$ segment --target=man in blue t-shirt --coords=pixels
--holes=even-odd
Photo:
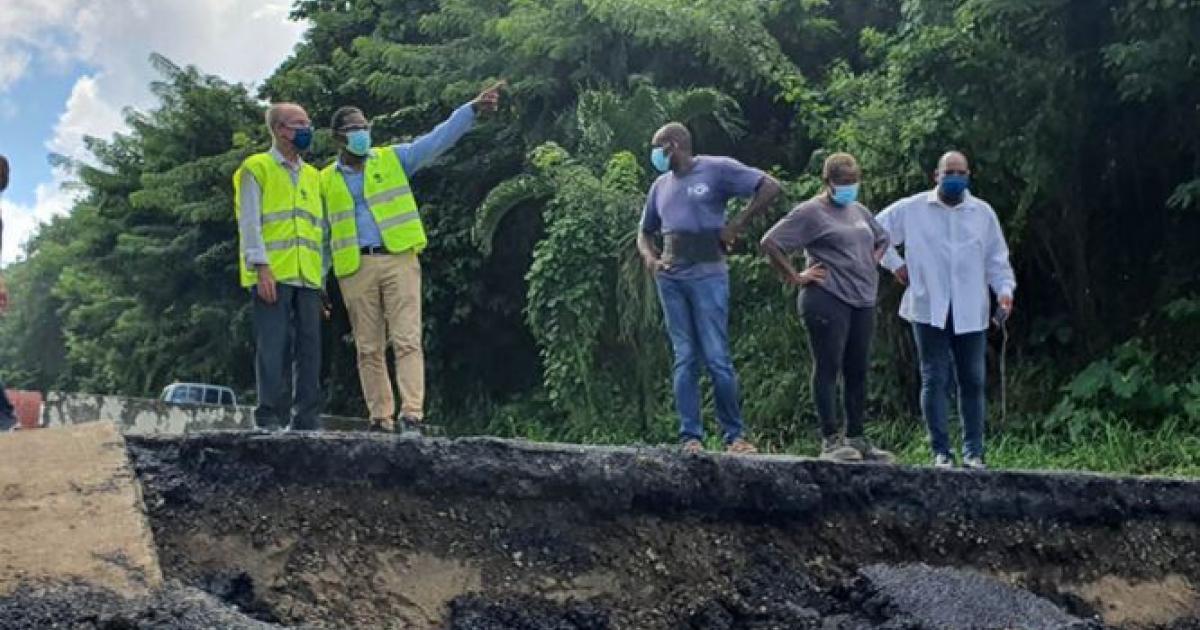
[[[768,207],[781,194],[778,181],[761,171],[742,164],[731,158],[693,155],[691,133],[680,123],[670,123],[657,131],[652,140],[651,162],[662,175],[651,186],[644,209],[637,244],[647,269],[655,275],[675,358],[673,387],[680,420],[680,440],[686,452],[701,452],[704,430],[700,415],[699,368],[703,360],[713,381],[717,414],[728,453],[754,453],[757,449],[744,438],[737,383],[728,344],[729,282],[725,256],[748,221]],[[753,197],[744,210],[726,224],[726,202],[733,198]],[[663,247],[661,253],[655,242],[656,235],[662,235]]]

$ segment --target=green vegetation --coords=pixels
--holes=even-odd
[[[1185,0],[415,0],[404,2],[299,0],[294,15],[311,21],[305,40],[262,87],[260,98],[302,102],[322,127],[337,106],[353,102],[375,117],[375,138],[398,140],[426,131],[490,80],[505,77],[511,86],[504,108],[414,182],[432,240],[424,254],[426,334],[432,414],[452,431],[611,443],[671,441],[674,424],[669,392],[668,351],[653,287],[637,265],[632,236],[651,175],[647,144],[654,127],[671,118],[689,123],[701,152],[732,155],[778,175],[792,204],[815,191],[817,166],[827,151],[850,150],[865,167],[864,199],[873,210],[928,186],[933,162],[947,148],[961,148],[974,159],[973,189],[997,209],[1008,235],[1020,284],[1008,355],[1008,415],[1003,424],[992,400],[992,461],[997,466],[1200,474],[1200,163],[1200,2]],[[10,385],[150,395],[175,378],[229,383],[246,395],[253,390],[248,299],[237,287],[230,176],[242,157],[267,145],[259,102],[242,87],[160,59],[159,107],[131,114],[129,134],[90,142],[100,164],[78,169],[85,195],[72,214],[43,228],[8,275],[15,311],[0,324],[0,358]],[[794,302],[750,244],[731,258],[734,319],[731,332],[748,422],[759,440],[774,450],[814,452],[808,356]],[[885,280],[870,389],[874,436],[913,463],[926,460],[917,404],[915,353],[907,327],[895,315],[900,290]],[[332,412],[360,414],[363,409],[345,311],[339,307],[325,340],[327,394]],[[328,132],[318,134],[312,161],[322,165],[332,156]],[[998,337],[989,356],[991,383],[996,383]],[[749,244],[767,227],[752,225]]]

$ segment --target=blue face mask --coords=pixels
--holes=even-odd
[[[670,168],[670,160],[663,147],[654,147],[651,154],[651,161],[655,168],[661,173],[666,173]]]
[[[347,141],[346,148],[349,153],[359,156],[366,156],[371,147],[370,129],[361,129],[351,131],[346,134]]]
[[[961,197],[968,187],[969,183],[969,175],[943,175],[940,184],[940,189],[945,196],[954,199]]]
[[[860,183],[844,185],[836,185],[832,186],[832,191],[831,198],[834,204],[838,206],[846,206],[856,201],[858,196]]]
[[[294,129],[294,134],[292,139],[292,143],[296,149],[302,151],[307,150],[310,146],[312,141],[313,135],[312,129],[309,127]]]

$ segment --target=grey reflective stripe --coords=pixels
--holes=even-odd
[[[346,238],[333,241],[330,248],[334,251],[339,251],[345,249],[358,249],[358,243],[356,238]]]
[[[334,213],[329,216],[329,222],[332,224],[348,219],[352,219],[354,216],[354,209],[344,211],[335,213]]]
[[[410,186],[401,186],[396,188],[377,193],[366,200],[369,206],[374,206],[391,201],[399,197],[412,194]]]
[[[320,286],[309,281],[300,275],[283,278],[278,277],[274,279],[280,284],[285,284],[296,287],[312,289],[320,289]]]
[[[296,238],[279,241],[268,242],[264,248],[268,251],[277,251],[290,249],[294,247],[305,247],[315,251],[320,252],[320,244],[309,239],[301,238]]]
[[[295,208],[289,211],[284,211],[264,214],[262,218],[262,223],[264,224],[287,221],[298,218],[302,218],[306,220],[311,224],[315,226],[319,226],[319,219],[303,209]]]
[[[294,210],[298,218],[301,218],[307,221],[315,227],[321,227],[321,219],[306,211],[301,209]]]
[[[262,223],[265,224],[288,221],[292,220],[294,215],[294,211],[283,211],[285,212],[280,212],[262,215]]]
[[[395,216],[378,222],[379,231],[383,231],[395,226],[410,222],[419,218],[419,213],[415,211]]]

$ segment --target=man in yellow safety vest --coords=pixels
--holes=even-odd
[[[257,426],[269,429],[319,430],[323,400],[320,385],[321,316],[323,283],[327,263],[323,251],[326,225],[320,192],[320,175],[316,168],[304,162],[300,154],[312,144],[312,126],[305,110],[294,103],[278,103],[269,107],[265,119],[273,139],[271,150],[249,156],[234,174],[235,207],[239,228],[239,264],[241,285],[251,290],[256,350],[256,372],[258,404],[254,414]],[[295,375],[289,384],[287,374]]]
[[[346,304],[357,349],[357,364],[373,430],[420,433],[424,416],[424,362],[421,333],[421,271],[418,255],[428,243],[408,177],[435,160],[470,130],[478,113],[496,111],[503,81],[483,91],[476,99],[461,107],[429,133],[409,143],[372,147],[369,123],[361,109],[351,106],[340,107],[332,116],[331,129],[340,154],[335,162],[321,171],[321,189],[328,218],[333,269]],[[395,403],[385,358],[388,344],[393,348],[401,406],[399,424],[394,421]]]

